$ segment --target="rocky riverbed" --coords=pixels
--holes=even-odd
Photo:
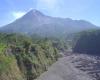
[[[99,56],[95,56],[83,54],[78,54],[67,52],[63,58],[61,58],[49,68],[47,72],[43,73],[37,80],[100,80],[100,58]]]
[[[98,56],[89,55],[81,54],[77,54],[75,58],[74,58],[72,62],[77,69],[79,69],[87,74],[92,77],[93,80],[100,80],[100,57]]]

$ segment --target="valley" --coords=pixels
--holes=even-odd
[[[100,0],[0,0],[0,80],[100,80],[100,9],[99,11],[100,5]]]
[[[74,20],[70,18],[66,18],[54,17],[46,15],[43,13],[35,9],[29,10],[26,14],[12,22],[4,26],[0,27],[0,80],[100,80],[100,53],[100,27],[93,24],[92,23],[85,20]]]

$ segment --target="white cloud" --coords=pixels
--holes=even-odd
[[[16,19],[22,17],[24,15],[25,15],[26,12],[12,12],[13,17]]]

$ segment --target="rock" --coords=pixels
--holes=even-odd
[[[43,73],[37,80],[93,80],[91,76],[90,76],[86,73],[83,71],[82,71],[79,69],[75,67],[74,63],[71,62],[76,59],[77,59],[76,55],[72,55],[68,56],[61,58],[49,68],[47,72]]]

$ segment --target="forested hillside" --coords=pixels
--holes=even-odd
[[[73,50],[74,52],[83,53],[91,54],[100,55],[100,30],[88,30],[90,31],[85,31],[78,33],[76,39],[76,43],[74,45]]]
[[[10,34],[0,33],[0,80],[33,80],[42,73],[48,69],[48,67],[58,59],[59,55],[58,56],[59,51],[63,50],[68,47],[66,45],[65,47],[63,43],[62,47],[60,44],[62,44],[61,42],[59,45],[59,40],[48,39],[46,38],[42,38],[35,36],[30,36],[32,37],[22,35],[14,34]]]

